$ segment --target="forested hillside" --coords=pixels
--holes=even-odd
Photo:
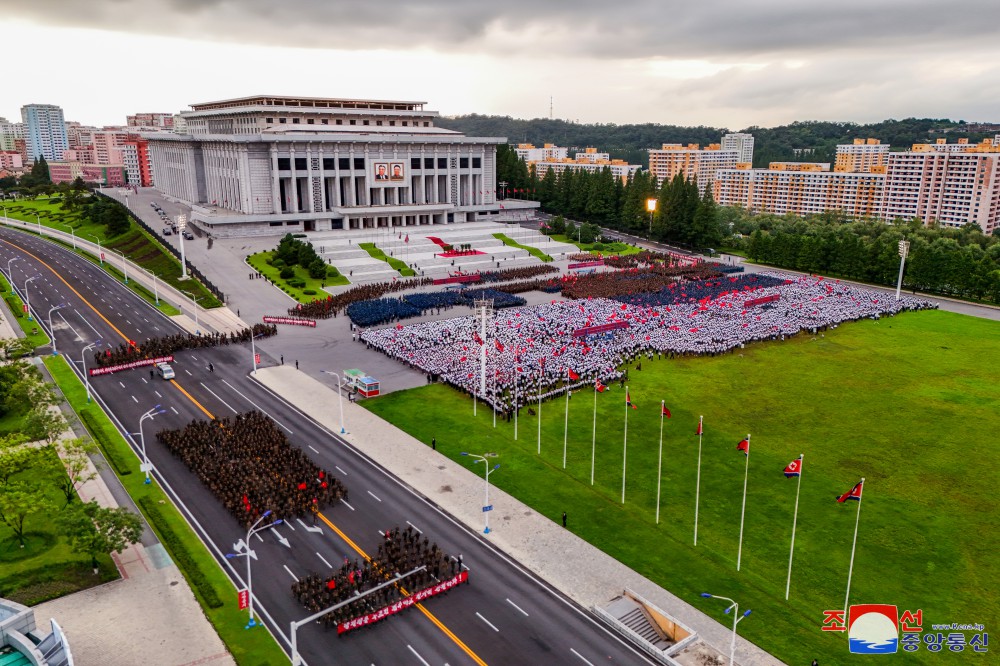
[[[704,145],[718,141],[730,129],[701,126],[693,127],[651,124],[582,124],[556,119],[539,119],[527,120],[475,114],[437,120],[439,126],[460,131],[471,136],[506,137],[510,143],[528,142],[537,145],[553,143],[573,149],[593,146],[617,158],[648,166],[647,150],[665,143],[698,143]],[[855,138],[874,137],[899,149],[908,149],[912,144],[946,137],[950,143],[964,137],[976,142],[996,133],[963,132],[964,122],[945,119],[917,119],[911,118],[867,124],[844,122],[798,121],[791,124],[769,128],[751,127],[739,130],[755,135],[755,166],[762,167],[771,161],[791,160],[832,162],[836,144],[850,142]]]

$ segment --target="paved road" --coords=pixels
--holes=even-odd
[[[244,561],[223,558],[244,532],[200,482],[155,441],[155,430],[180,427],[193,420],[259,409],[270,415],[296,444],[321,466],[339,472],[350,493],[349,504],[325,508],[318,533],[295,521],[276,530],[291,546],[280,545],[276,534],[264,533],[254,542],[254,596],[270,630],[287,646],[290,621],[306,615],[289,593],[292,580],[313,572],[324,574],[344,560],[376,549],[382,529],[412,524],[449,553],[461,553],[472,583],[392,619],[342,639],[314,624],[301,630],[298,643],[307,663],[447,664],[589,664],[648,664],[645,658],[604,630],[582,610],[339,439],[300,414],[248,377],[250,350],[244,345],[180,352],[175,363],[177,381],[152,380],[144,369],[93,379],[93,392],[107,405],[123,431],[137,430],[140,415],[157,403],[168,411],[145,425],[146,450],[154,466],[153,478],[171,493],[239,588],[243,586]],[[33,310],[45,320],[50,307],[64,302],[68,306],[54,313],[52,321],[58,349],[80,366],[80,349],[98,339],[111,344],[181,331],[172,322],[91,264],[55,244],[5,228],[0,231],[0,267],[13,257],[12,274],[21,289],[26,278],[39,275],[29,286]],[[214,363],[215,373],[207,372],[208,362]]]

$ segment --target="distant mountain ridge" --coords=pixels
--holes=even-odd
[[[648,123],[644,124],[583,124],[557,119],[517,119],[505,116],[471,115],[438,118],[437,125],[473,136],[507,137],[511,144],[526,142],[540,145],[550,143],[575,149],[593,146],[613,157],[648,166],[647,149],[660,147],[662,143],[701,144],[717,143],[729,129],[704,126],[691,127]],[[865,124],[848,122],[804,121],[768,128],[754,126],[737,131],[752,133],[755,138],[754,166],[763,167],[772,161],[803,161],[834,162],[835,145],[850,142],[856,138],[876,138],[896,149],[907,149],[914,143],[928,142],[946,137],[950,143],[964,137],[975,143],[1000,133],[1000,124],[982,123],[971,124],[947,119],[907,119]]]

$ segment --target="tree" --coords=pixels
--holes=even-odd
[[[34,465],[39,455],[38,447],[24,446],[26,438],[16,434],[11,434],[0,439],[0,493],[7,487],[14,476],[28,469]]]
[[[327,265],[320,256],[316,256],[310,263],[307,268],[308,271],[311,278],[316,279],[324,279],[327,275]]]
[[[67,505],[71,504],[78,495],[80,487],[97,476],[96,470],[88,455],[96,451],[96,446],[91,442],[78,438],[62,440],[56,444],[57,456],[49,456],[48,462],[51,473],[64,495]]]
[[[716,211],[717,207],[710,186],[706,186],[704,194],[698,203],[691,224],[691,242],[694,247],[699,248],[717,247],[723,238],[718,225]]]
[[[0,493],[0,521],[10,527],[18,540],[21,548],[25,547],[25,524],[29,518],[37,514],[50,512],[55,508],[38,483],[13,482],[8,484]]]
[[[113,552],[120,553],[140,540],[143,532],[143,521],[139,516],[124,507],[110,508],[101,507],[93,500],[85,504],[78,504],[60,514],[58,521],[70,540],[71,547],[74,552],[90,555],[96,563],[96,555]]]

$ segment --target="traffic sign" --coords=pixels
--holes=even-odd
[[[150,463],[141,463],[140,466],[140,471],[143,472],[148,472],[153,470],[153,465]]]
[[[255,364],[260,364],[260,354],[255,354]]]
[[[483,512],[488,512],[493,510],[493,506],[491,505],[486,505],[488,506],[484,506],[482,509]]]
[[[249,595],[248,590],[244,589],[238,591],[238,610],[246,610],[249,606]]]

